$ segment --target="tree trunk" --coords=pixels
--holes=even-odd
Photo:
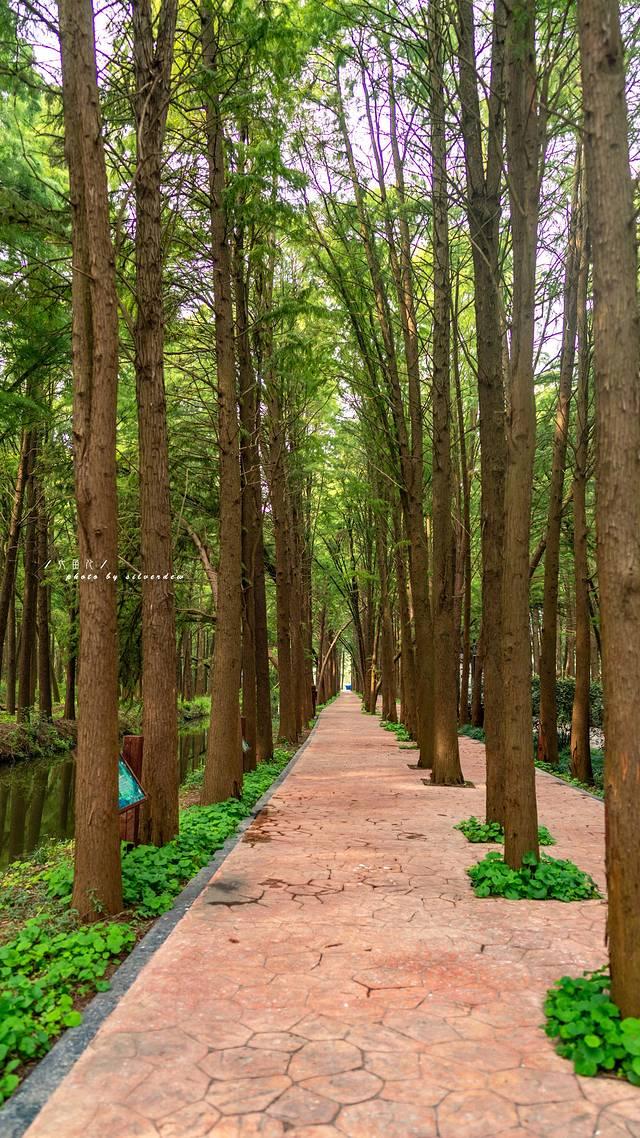
[[[59,0],[66,156],[69,168],[73,248],[73,338],[75,483],[78,517],[78,557],[83,572],[89,563],[98,567],[98,580],[79,582],[79,711],[76,767],[75,858],[73,905],[84,920],[95,920],[122,910],[118,805],[118,666],[116,594],[117,552],[117,502],[115,449],[118,364],[118,316],[114,260],[109,227],[109,205],[97,82],[92,0]]]
[[[218,603],[211,683],[211,722],[201,799],[202,804],[211,804],[241,793],[243,769],[240,723],[242,592],[242,541],[240,451],[236,388],[232,303],[231,296],[231,260],[227,234],[229,229],[225,205],[225,149],[217,71],[218,44],[213,16],[207,15],[203,27],[203,58],[209,86],[207,94],[207,130],[214,295],[214,305],[218,401],[220,536]]]
[[[177,0],[161,0],[156,38],[151,0],[132,0],[133,51],[136,83],[135,106],[137,155],[135,181],[136,219],[135,251],[136,277],[135,368],[139,440],[140,528],[142,579],[142,731],[145,740],[142,779],[147,797],[142,813],[141,837],[145,842],[160,846],[172,839],[178,831],[178,757],[175,602],[173,583],[172,532],[164,367],[163,246],[162,223],[162,154],[170,93]]]
[[[16,625],[15,602],[15,590],[11,591],[8,619],[7,653],[6,670],[6,709],[9,715],[14,715],[16,710]]]
[[[590,361],[587,304],[589,254],[585,204],[583,195],[580,218],[580,257],[577,324],[578,362],[578,381],[576,401],[576,439],[575,464],[572,493],[574,522],[574,578],[576,629],[576,678],[571,727],[571,772],[573,777],[590,785],[593,780],[590,746],[590,683],[591,661],[591,626],[588,598],[588,555],[586,497],[589,433],[589,375]]]
[[[5,640],[9,607],[14,599],[16,567],[21,526],[25,491],[30,469],[34,439],[32,431],[23,429],[18,471],[6,546],[2,582],[0,589],[0,658],[1,660]]]
[[[640,804],[640,741],[637,728],[637,699],[640,681],[640,499],[635,491],[640,482],[640,323],[633,183],[629,164],[628,123],[625,93],[624,52],[617,0],[579,0],[578,8],[585,124],[585,152],[588,205],[593,257],[594,316],[597,451],[596,490],[597,553],[601,611],[606,753],[605,776],[605,823],[608,897],[608,936],[612,998],[624,1016],[640,1017],[640,846],[637,839],[637,821]]]
[[[65,679],[65,696],[64,719],[72,721],[76,720],[75,694],[76,684],[77,651],[78,635],[77,625],[78,615],[77,604],[74,598],[69,611],[69,638]]]
[[[506,130],[513,251],[513,282],[510,393],[510,413],[508,425],[508,457],[505,488],[504,570],[502,600],[505,783],[505,861],[513,868],[519,868],[526,852],[538,856],[537,814],[532,743],[531,666],[529,627],[529,547],[531,502],[536,430],[533,363],[537,229],[539,205],[540,133],[535,55],[535,0],[512,0],[508,15],[506,48],[507,68]],[[485,626],[485,645],[489,635]]]
[[[39,709],[41,717],[50,720],[52,716],[52,697],[49,618],[49,587],[47,583],[45,566],[48,559],[48,520],[44,488],[44,483],[39,483],[37,492],[39,500],[37,514],[38,574],[37,604],[38,640],[38,669]]]
[[[577,320],[577,294],[580,253],[578,231],[579,196],[581,177],[581,157],[579,149],[576,154],[574,185],[565,268],[563,334],[560,365],[559,386],[548,509],[544,578],[543,622],[540,662],[540,709],[538,741],[538,759],[554,765],[559,762],[558,745],[556,689],[556,652],[558,613],[558,596],[562,507],[571,396],[574,366]]]
[[[35,461],[35,447],[32,452],[27,490],[27,505],[26,534],[24,552],[24,586],[21,631],[18,665],[18,684],[17,721],[22,722],[26,719],[33,704],[32,672],[37,667],[36,652],[36,639],[38,592],[38,557],[36,489],[34,469]]]
[[[255,588],[255,566],[258,540],[257,525],[255,483],[260,477],[259,466],[256,470],[256,449],[254,436],[256,421],[256,388],[251,361],[249,339],[249,322],[242,229],[238,227],[235,239],[234,274],[236,309],[236,352],[238,365],[240,421],[242,435],[240,452],[242,488],[242,712],[245,722],[244,737],[248,748],[243,757],[245,771],[254,770],[256,765],[257,726],[256,621]]]
[[[433,517],[433,627],[434,649],[433,751],[432,782],[442,785],[462,784],[464,780],[460,764],[457,729],[457,699],[458,645],[455,638],[454,607],[454,575],[452,509],[450,361],[450,330],[451,292],[449,262],[447,166],[443,77],[443,27],[438,5],[433,3],[429,6],[429,45],[433,254],[434,269],[432,397],[433,421],[432,499]]]

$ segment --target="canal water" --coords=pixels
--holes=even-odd
[[[74,826],[74,783],[75,751],[70,751],[50,758],[18,761],[14,763],[0,766],[0,871],[13,861],[24,857],[50,839],[72,838]],[[183,782],[189,772],[203,766],[206,755],[207,732],[200,723],[199,729],[194,727],[179,734],[179,750],[180,782]]]

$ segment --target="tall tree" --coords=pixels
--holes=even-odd
[[[580,266],[579,223],[581,171],[581,154],[579,148],[576,154],[574,179],[565,266],[563,327],[551,479],[549,489],[544,576],[543,621],[540,662],[540,701],[538,758],[553,765],[559,762],[558,745],[556,685],[556,648],[557,644],[561,526],[563,507],[563,495],[570,408],[576,345],[578,290]]]
[[[231,252],[229,242],[231,227],[226,208],[225,139],[220,88],[221,16],[206,7],[203,14],[202,48],[206,82],[206,119],[213,271],[219,454],[220,548],[218,582],[218,603],[211,680],[211,718],[201,802],[206,805],[241,793],[243,771],[240,720],[242,593],[242,539],[240,448],[234,346],[234,326],[231,287]]]
[[[602,660],[605,709],[605,823],[608,896],[608,938],[611,974],[611,994],[623,1017],[640,1015],[640,849],[637,839],[637,819],[640,802],[640,750],[635,711],[640,681],[640,496],[629,490],[640,485],[640,320],[633,184],[629,156],[624,54],[618,0],[579,0],[578,7],[584,113],[587,193],[593,264],[597,455],[596,487],[597,553],[602,623]]]
[[[142,574],[142,609],[143,783],[147,797],[142,826],[145,840],[160,846],[175,836],[178,829],[178,778],[175,603],[174,599],[171,510],[164,368],[163,246],[162,217],[162,165],[165,130],[171,92],[171,75],[178,0],[161,0],[155,31],[152,0],[132,0],[135,83],[136,160],[135,183],[136,217],[136,284],[135,361],[139,441],[140,531]]]
[[[466,208],[472,246],[480,434],[481,484],[482,635],[474,672],[476,703],[474,722],[478,719],[482,677],[484,692],[484,725],[486,741],[486,820],[504,822],[504,777],[502,657],[502,574],[504,547],[504,490],[507,459],[500,280],[500,231],[504,130],[504,62],[506,9],[503,0],[495,0],[492,24],[492,44],[486,142],[483,137],[474,21],[473,0],[458,0],[459,89],[466,172]]]
[[[531,500],[536,432],[533,363],[537,240],[540,186],[540,153],[541,145],[535,41],[535,0],[511,0],[507,8],[506,65],[506,128],[507,160],[513,244],[513,281],[507,465],[505,487],[504,563],[502,597],[503,693],[505,785],[505,860],[513,869],[520,866],[525,853],[538,854],[537,814],[534,769],[531,741],[531,661],[529,635],[529,547]]]
[[[75,862],[73,904],[83,919],[90,920],[122,910],[118,805],[118,673],[116,587],[113,578],[117,570],[117,504],[115,450],[118,365],[118,316],[114,259],[109,224],[109,206],[97,78],[92,0],[59,0],[59,11],[66,154],[69,174],[72,215],[73,274],[72,283],[74,404],[73,421],[76,499],[78,522],[78,550],[80,565],[98,567],[97,580],[79,580],[79,665],[75,808]]]

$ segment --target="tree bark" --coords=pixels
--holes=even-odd
[[[457,728],[457,691],[458,647],[455,637],[454,608],[454,575],[452,511],[450,356],[450,337],[451,292],[449,260],[447,165],[443,76],[443,27],[438,5],[433,3],[429,6],[429,68],[431,143],[432,222],[434,270],[432,396],[433,421],[432,498],[433,520],[433,599],[434,677],[432,782],[441,785],[458,785],[464,782],[459,756]]]
[[[118,316],[114,258],[109,228],[109,206],[98,94],[92,0],[59,0],[65,138],[72,210],[73,277],[72,285],[74,402],[73,419],[79,562],[84,572],[88,562],[100,568],[97,581],[79,581],[79,708],[76,768],[75,857],[73,904],[83,920],[94,920],[122,910],[118,805],[118,672],[116,586],[113,578],[117,571],[117,499],[115,453],[118,364]]]
[[[556,688],[556,646],[558,631],[558,604],[562,505],[577,326],[577,299],[580,256],[578,218],[581,175],[581,157],[579,149],[576,154],[574,183],[565,268],[563,333],[560,364],[559,386],[548,509],[544,578],[543,618],[540,663],[540,709],[538,743],[538,759],[556,766],[559,760],[558,746]]]
[[[136,83],[135,110],[137,148],[135,182],[136,220],[135,252],[136,276],[135,366],[139,440],[140,531],[142,575],[142,731],[145,740],[142,779],[147,798],[142,811],[141,835],[145,842],[160,846],[173,838],[178,830],[178,740],[177,715],[175,598],[172,580],[173,558],[164,365],[163,253],[162,219],[162,155],[170,94],[177,0],[161,0],[155,35],[152,0],[132,0],[133,51]]]
[[[576,402],[576,439],[575,462],[572,492],[574,529],[573,551],[576,624],[576,680],[572,714],[570,751],[572,776],[590,785],[593,780],[590,746],[591,623],[589,610],[588,589],[589,568],[588,561],[586,495],[589,440],[589,381],[590,359],[587,305],[589,256],[586,205],[583,194],[580,218],[580,262],[578,292],[577,334],[578,354],[578,380]]]
[[[209,84],[206,119],[211,219],[217,383],[218,387],[218,428],[220,455],[219,480],[220,522],[219,592],[211,683],[211,719],[201,800],[202,804],[211,804],[241,793],[243,769],[240,722],[242,591],[242,542],[240,451],[235,369],[233,313],[231,294],[231,260],[228,239],[229,225],[225,204],[225,148],[220,94],[216,86],[219,48],[213,16],[206,15],[203,26],[203,57]]]
[[[36,455],[34,443],[30,461],[30,467],[27,488],[27,504],[26,533],[24,551],[24,585],[20,642],[18,662],[18,682],[17,721],[22,722],[28,718],[29,711],[33,705],[33,694],[32,673],[37,668],[36,643],[38,593],[38,557],[36,488],[34,471]]]
[[[14,599],[16,567],[23,509],[25,489],[29,473],[33,443],[33,431],[23,429],[19,462],[6,546],[2,582],[0,589],[0,658],[1,660],[5,640],[9,608]]]
[[[38,578],[37,601],[38,643],[38,680],[39,710],[41,717],[50,720],[52,716],[52,675],[50,649],[49,613],[50,599],[45,567],[48,559],[48,520],[44,487],[43,481],[37,486],[38,505],[37,510]]]
[[[473,0],[458,0],[461,121],[465,155],[467,190],[467,214],[472,246],[480,422],[481,480],[482,621],[483,627],[484,724],[486,743],[486,820],[504,822],[504,770],[505,756],[502,735],[504,704],[502,669],[502,573],[504,550],[504,496],[507,459],[499,257],[504,120],[504,68],[505,12],[503,0],[496,0],[494,7],[487,138],[483,147],[482,120],[478,91]],[[474,724],[480,715],[476,699]],[[480,697],[479,684],[475,684],[476,694]]]
[[[510,403],[507,437],[508,455],[505,488],[504,568],[502,602],[503,686],[503,739],[505,758],[505,861],[513,868],[519,868],[526,852],[538,856],[538,832],[532,740],[531,663],[529,629],[529,547],[531,502],[536,430],[533,363],[537,234],[539,204],[541,139],[537,95],[537,73],[535,57],[535,0],[512,0],[508,8],[506,51],[507,67],[506,131],[513,251],[513,274]]]
[[[640,741],[637,729],[637,696],[640,686],[640,499],[635,491],[640,482],[640,319],[633,183],[629,164],[628,121],[625,93],[624,52],[617,0],[579,0],[578,10],[585,125],[585,156],[593,267],[597,452],[596,485],[597,560],[600,595],[606,753],[605,774],[605,824],[608,897],[608,936],[612,997],[623,1017],[640,1016],[640,848],[637,838],[637,819],[640,806]]]

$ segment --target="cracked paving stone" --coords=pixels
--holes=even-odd
[[[337,1103],[318,1094],[298,1086],[291,1088],[278,1098],[268,1109],[268,1113],[286,1123],[296,1125],[308,1125],[332,1122],[339,1108]]]
[[[326,1097],[337,1103],[346,1104],[357,1103],[375,1097],[383,1087],[383,1080],[371,1073],[362,1069],[325,1076],[317,1076],[304,1081],[301,1086],[305,1089]]]
[[[211,1085],[206,1097],[208,1102],[226,1115],[256,1112],[266,1110],[269,1105],[291,1085],[290,1079],[284,1076],[275,1076],[271,1077],[235,1079],[229,1082],[218,1082]]]
[[[293,1081],[300,1081],[318,1075],[330,1075],[357,1068],[362,1066],[362,1056],[360,1050],[348,1042],[331,1040],[311,1042],[307,1044],[290,1059],[289,1074]]]
[[[351,1138],[437,1138],[435,1111],[417,1106],[377,1100],[343,1108],[337,1118],[336,1125],[339,1131]]]
[[[362,716],[357,696],[346,694],[325,710],[304,753],[196,900],[147,963],[29,1128],[24,1138],[436,1138],[578,1138],[640,1138],[640,1090],[618,1080],[578,1078],[541,1029],[544,994],[559,976],[597,968],[604,964],[605,903],[526,903],[474,898],[465,870],[478,853],[452,828],[467,813],[483,814],[484,747],[460,738],[463,774],[476,788],[424,790],[406,765],[407,757],[372,716]],[[539,772],[536,776],[540,816],[558,840],[558,851],[603,882],[604,815],[601,803]]]
[[[289,1054],[283,1051],[262,1050],[250,1047],[241,1047],[227,1050],[211,1052],[199,1065],[212,1078],[218,1080],[229,1080],[249,1078],[258,1078],[285,1074],[289,1061]]]

